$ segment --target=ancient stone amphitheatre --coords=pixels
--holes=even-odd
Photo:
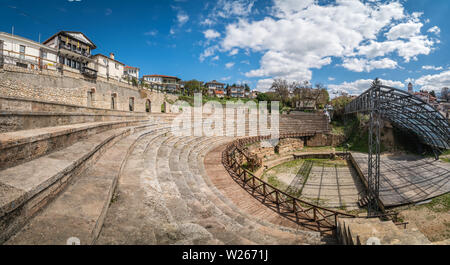
[[[9,245],[34,244],[66,244],[76,240],[82,244],[208,244],[212,245],[233,244],[365,244],[370,237],[378,237],[383,244],[416,244],[449,243],[444,239],[432,243],[415,223],[388,215],[378,218],[365,218],[364,201],[366,189],[367,159],[364,154],[335,149],[343,140],[331,133],[331,125],[322,113],[281,114],[279,120],[279,144],[275,147],[265,147],[260,145],[268,136],[179,136],[174,131],[172,125],[178,114],[168,113],[145,112],[146,99],[152,100],[152,106],[165,104],[169,113],[172,95],[142,90],[129,86],[87,81],[80,77],[53,76],[31,70],[5,68],[0,71],[0,243]],[[449,164],[429,158],[388,156],[382,160],[381,202],[385,207],[403,205],[427,200],[449,192]],[[108,109],[111,92],[117,94],[118,109]],[[80,103],[92,90],[96,95],[90,107]],[[127,111],[129,94],[134,96],[135,111]],[[53,100],[42,98],[41,94],[59,89],[61,93],[53,94]],[[244,125],[249,132],[253,123],[247,121]],[[283,182],[286,186],[276,186]]]

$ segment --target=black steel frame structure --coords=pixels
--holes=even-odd
[[[380,135],[381,119],[387,120],[397,127],[411,132],[418,136],[422,143],[431,147],[437,159],[442,150],[450,149],[450,124],[446,118],[430,105],[419,98],[405,91],[398,89],[382,85],[378,82],[374,82],[371,88],[349,103],[345,108],[345,114],[358,113],[368,114],[370,116],[369,133],[368,180],[369,196],[368,215],[377,215],[378,211],[380,168]]]

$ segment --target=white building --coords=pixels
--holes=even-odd
[[[56,70],[57,62],[57,50],[34,41],[18,36],[7,33],[0,32],[0,65],[5,64],[9,64],[30,69],[49,69]]]
[[[218,82],[216,80],[212,80],[214,81],[208,82],[205,85],[208,90],[208,94],[211,96],[216,96],[220,98],[223,98],[225,94],[224,90],[224,86],[225,84]]]
[[[118,81],[122,81],[123,79],[124,70],[125,64],[122,63],[116,60],[114,54],[110,52],[110,57],[108,57],[102,54],[97,54],[93,56],[94,62],[95,60],[95,65],[90,68],[94,68],[97,72],[97,76],[102,77],[108,79],[113,79]]]
[[[91,55],[92,50],[96,49],[96,46],[86,35],[81,32],[71,31],[60,31],[49,38],[42,44],[57,50],[58,60],[58,68],[63,71],[77,72],[91,78],[96,78],[96,74],[95,70],[88,66],[94,62]]]
[[[152,89],[163,90],[170,92],[176,92],[181,88],[180,83],[181,79],[177,77],[172,76],[160,75],[144,75],[143,78],[144,82],[149,85]]]
[[[126,66],[124,68],[124,76],[132,79],[133,78],[137,78],[135,79],[139,80],[139,73],[140,69],[136,67]]]

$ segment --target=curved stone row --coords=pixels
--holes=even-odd
[[[318,233],[302,231],[279,227],[255,219],[241,211],[217,189],[212,186],[203,167],[203,158],[207,152],[216,146],[229,142],[231,138],[193,137],[176,137],[168,133],[149,138],[142,139],[138,146],[146,145],[146,148],[136,148],[136,152],[131,155],[125,167],[117,189],[117,201],[112,203],[107,215],[104,227],[97,242],[99,244],[317,244],[321,243]]]
[[[60,194],[47,195],[48,191],[39,196],[45,200],[49,200],[48,205],[29,221],[25,227],[8,240],[6,244],[65,244],[69,237],[76,237],[84,244],[93,244],[103,224],[104,218],[111,200],[112,193],[119,177],[123,172],[123,166],[139,148],[138,143],[154,134],[160,133],[168,130],[168,126],[149,124],[148,126],[139,128],[132,128],[129,135],[119,140],[113,145],[99,154],[99,158],[94,162],[86,163],[87,170],[81,172],[70,181],[67,181],[67,188],[59,191]],[[61,150],[60,155],[67,158],[71,155],[70,150]],[[48,199],[44,196],[50,197],[55,196],[55,200]],[[94,144],[88,139],[86,144]]]

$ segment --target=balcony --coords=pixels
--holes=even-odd
[[[86,76],[92,78],[97,78],[97,71],[91,68],[87,67],[82,67],[81,69],[81,73]]]
[[[77,56],[82,56],[87,58],[91,58],[91,53],[90,55],[87,51],[83,52],[82,50],[78,50],[76,49],[74,50],[69,47],[69,46],[62,44],[60,44],[59,47],[60,51],[65,54],[68,54],[74,56],[79,55]]]

